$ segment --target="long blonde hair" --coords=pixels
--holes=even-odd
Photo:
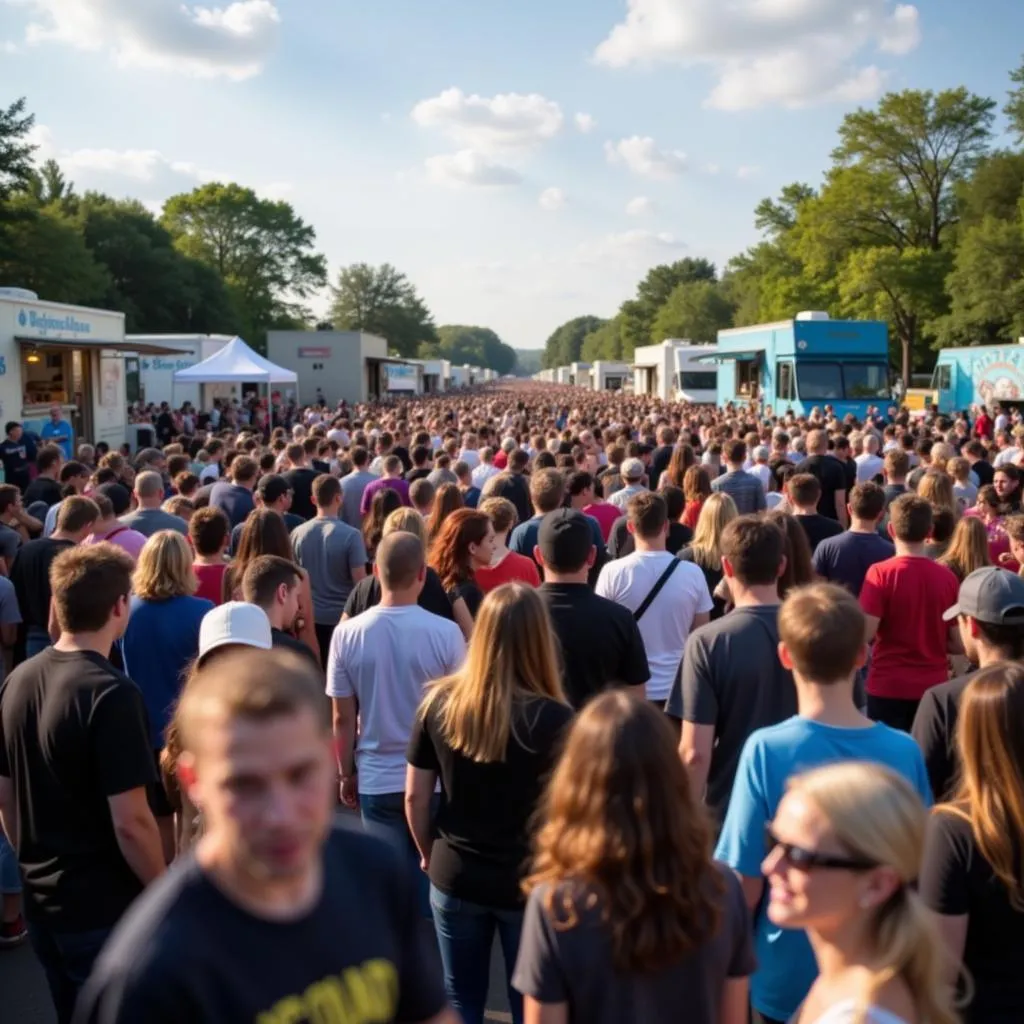
[[[738,516],[738,510],[732,498],[727,493],[718,492],[708,497],[701,508],[691,545],[694,562],[705,569],[716,569],[721,567],[721,537],[726,526]]]
[[[426,545],[426,525],[421,515],[414,508],[402,507],[390,513],[384,523],[382,531],[382,539],[396,532],[403,532],[413,534],[419,538],[425,549]]]
[[[927,500],[933,504],[949,510],[958,518],[961,510],[953,490],[953,479],[944,472],[936,470],[928,470],[923,476],[919,483],[917,490],[918,496]]]
[[[193,596],[199,585],[193,569],[193,553],[183,535],[173,530],[163,530],[155,533],[147,540],[140,553],[133,576],[133,589],[136,596],[149,601],[162,601],[181,596]]]
[[[902,884],[872,913],[868,934],[877,966],[860,1010],[860,1024],[867,1020],[867,1011],[879,991],[893,979],[900,979],[910,992],[919,1020],[925,1024],[957,1024],[958,1018],[952,1007],[952,995],[945,980],[946,952],[922,901],[913,888],[923,857],[927,813],[919,796],[904,777],[880,765],[866,762],[841,762],[792,777],[786,791],[799,792],[827,817],[837,841],[852,857],[895,870]]]
[[[951,570],[961,582],[974,570],[992,565],[987,533],[984,523],[977,516],[964,516],[957,523],[949,546],[946,551],[937,561]]]
[[[998,879],[1007,887],[1011,906],[1018,912],[1024,911],[1024,864],[1021,859],[1024,848],[1024,667],[1018,662],[1008,661],[985,668],[973,678],[964,692],[957,728],[962,770],[958,791],[950,804],[942,805],[936,811],[956,814],[968,822],[978,848]]]
[[[514,734],[513,706],[516,701],[545,698],[567,704],[561,682],[558,649],[545,605],[535,589],[517,582],[498,587],[486,596],[478,612],[465,664],[459,671],[436,682],[428,691],[419,711],[423,716],[436,712],[444,738],[451,747],[473,761],[488,763],[504,761],[510,737]]]

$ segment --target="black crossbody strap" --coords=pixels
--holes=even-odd
[[[668,565],[644,600],[634,613],[634,619],[638,622],[646,612],[658,595],[678,566],[680,562],[679,558],[673,557],[671,563]]]

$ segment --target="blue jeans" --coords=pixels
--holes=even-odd
[[[29,658],[34,656],[52,645],[52,641],[47,630],[32,626],[29,626],[26,631],[25,648],[25,657]]]
[[[22,893],[22,886],[17,857],[2,831],[0,831],[0,894],[7,895],[15,895]]]
[[[108,928],[77,933],[53,933],[48,928],[29,921],[29,933],[32,946],[44,970],[57,1016],[58,1024],[70,1024],[78,996],[90,974],[95,961],[112,930]]]
[[[421,915],[429,919],[431,915],[429,896],[429,881],[420,866],[421,859],[406,822],[404,793],[380,794],[359,794],[360,817],[366,829],[386,839],[398,848],[409,863],[416,888],[416,896]]]
[[[446,992],[452,1005],[461,1015],[464,1024],[483,1024],[489,983],[491,955],[495,930],[499,935],[505,966],[509,1003],[514,1024],[523,1024],[523,998],[512,986],[511,981],[518,952],[524,911],[491,908],[449,896],[430,885],[430,902],[444,971]]]

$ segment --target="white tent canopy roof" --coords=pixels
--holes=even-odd
[[[252,382],[273,384],[298,382],[296,373],[272,363],[249,347],[241,338],[236,336],[222,348],[204,361],[175,373],[174,378],[175,383],[237,383]]]

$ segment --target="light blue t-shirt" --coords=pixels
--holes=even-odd
[[[831,763],[851,760],[879,763],[906,777],[929,807],[933,800],[922,753],[911,736],[880,723],[861,729],[834,727],[798,716],[752,733],[741,752],[735,781],[715,857],[750,879],[761,877],[761,864],[765,857],[765,826],[772,822],[790,776]],[[789,1020],[806,996],[818,972],[811,946],[803,930],[778,928],[766,917],[767,899],[763,899],[755,917],[755,949],[759,967],[751,979],[751,1003],[761,1014],[777,1020]]]

